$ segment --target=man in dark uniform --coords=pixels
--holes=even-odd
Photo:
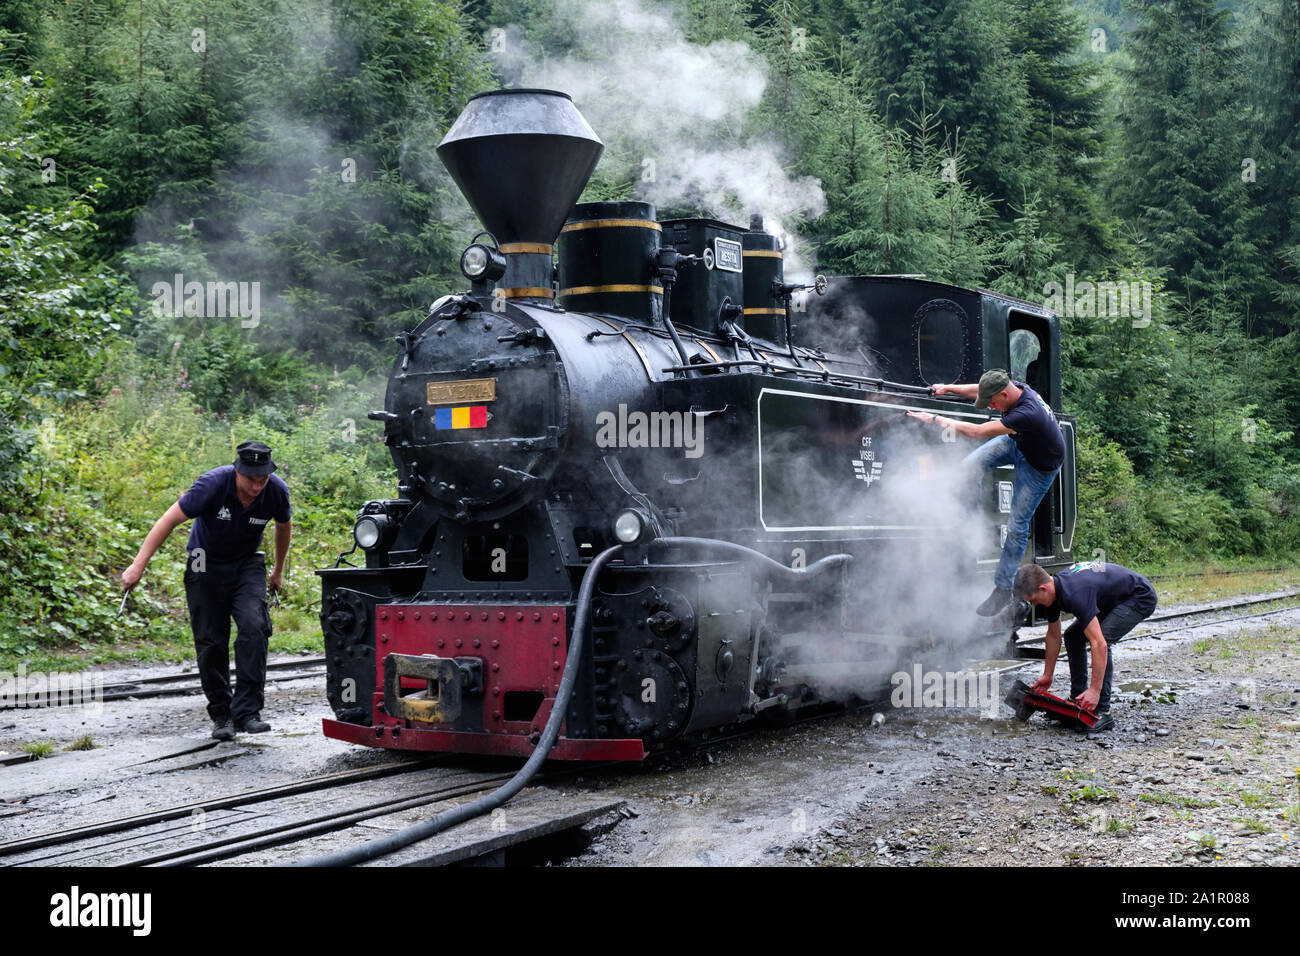
[[[1082,707],[1095,711],[1101,719],[1091,730],[1104,732],[1115,724],[1109,713],[1113,672],[1112,646],[1155,610],[1158,598],[1148,579],[1123,566],[1099,562],[1077,563],[1053,577],[1037,564],[1027,564],[1018,571],[1014,581],[1014,591],[1029,603],[1045,608],[1048,622],[1043,674],[1031,689],[1042,693],[1050,689],[1061,644],[1060,614],[1064,610],[1075,615],[1064,635],[1071,679],[1070,697]],[[1092,666],[1090,683],[1085,643],[1091,647]]]
[[[147,536],[134,562],[123,572],[123,588],[129,590],[138,583],[150,558],[177,525],[195,518],[187,546],[187,563],[184,579],[199,672],[213,726],[212,737],[221,740],[233,740],[236,730],[257,733],[272,729],[261,717],[271,622],[266,603],[266,591],[279,591],[291,536],[289,493],[284,481],[272,474],[277,468],[267,444],[251,440],[238,445],[236,462],[202,474],[188,491],[159,518]],[[268,581],[264,555],[258,550],[266,523],[275,520],[275,566]],[[235,645],[236,687],[232,698],[229,682],[230,621],[233,617],[237,630]]]
[[[962,466],[973,474],[976,493],[982,491],[984,473],[994,467],[1014,465],[1014,481],[1006,535],[990,596],[976,608],[979,615],[994,616],[1011,601],[1013,579],[1027,548],[1030,523],[1035,510],[1059,473],[1064,457],[1065,444],[1061,429],[1049,405],[1026,383],[1012,381],[1005,370],[995,369],[985,372],[978,384],[937,384],[932,387],[935,395],[951,394],[975,400],[975,409],[991,408],[1002,413],[1000,419],[974,424],[924,412],[907,412],[909,416],[947,427],[962,436],[989,439],[967,456]]]

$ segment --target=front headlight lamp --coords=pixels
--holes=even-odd
[[[624,544],[632,544],[638,542],[646,533],[648,525],[642,515],[634,509],[626,509],[618,514],[613,527],[615,539]]]
[[[384,515],[363,515],[356,523],[354,527],[354,537],[358,545],[363,549],[369,551],[379,546],[385,536],[388,526],[388,518]]]
[[[467,247],[460,260],[460,267],[463,274],[472,281],[495,281],[503,276],[507,265],[504,256],[499,252],[485,244],[476,242]]]

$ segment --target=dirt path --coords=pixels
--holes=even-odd
[[[977,713],[925,708],[889,711],[882,726],[859,714],[824,721],[773,739],[748,741],[714,756],[719,767],[676,770],[622,786],[633,809],[643,815],[601,836],[577,865],[652,863],[842,865],[1294,865],[1300,862],[1300,721],[1300,616],[1299,610],[1264,618],[1121,642],[1116,658],[1120,690],[1111,706],[1118,726],[1103,735],[1080,735],[1035,717],[1026,725],[1006,716],[988,720]],[[1069,672],[1061,661],[1054,690],[1066,692]],[[1031,682],[1042,666],[1033,662],[1022,674]]]
[[[840,833],[823,832],[786,855],[787,862],[893,865],[942,864],[1245,864],[1294,865],[1300,862],[1300,834],[1295,830],[1300,803],[1300,646],[1297,642],[1299,611],[1238,625],[1200,628],[1176,640],[1145,639],[1121,644],[1116,659],[1125,691],[1112,707],[1118,725],[1110,733],[1086,736],[1058,728],[1036,715],[1018,734],[1013,724],[997,737],[973,737],[939,719],[923,721],[939,764],[925,785],[901,796],[893,806],[847,815]],[[1063,664],[1056,673],[1059,693],[1066,672]]]

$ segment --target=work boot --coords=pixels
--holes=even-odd
[[[1012,619],[1012,626],[1016,627],[1029,624],[1033,610],[1033,606],[1027,601],[1018,598],[1013,602],[1011,611]]]
[[[261,733],[271,731],[271,726],[267,723],[260,719],[260,715],[255,713],[239,720],[236,725],[237,729],[241,732],[254,733]]]
[[[230,718],[214,720],[211,736],[215,739],[221,741],[232,741],[235,737],[235,731],[233,723]]]
[[[1098,720],[1096,724],[1087,731],[1090,733],[1099,733],[1109,730],[1114,727],[1115,722],[1109,711],[1104,712],[1098,712]]]
[[[1081,721],[1075,721],[1075,730],[1080,733],[1091,734],[1103,732],[1109,730],[1114,727],[1115,722],[1109,711],[1097,711],[1096,715],[1098,719],[1094,726],[1089,727]]]
[[[976,608],[976,613],[981,616],[990,617],[995,615],[1012,600],[1012,589],[995,587],[987,599]]]

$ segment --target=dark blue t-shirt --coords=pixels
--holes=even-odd
[[[1157,600],[1153,587],[1145,577],[1123,566],[1100,562],[1077,563],[1055,576],[1056,601],[1044,609],[1048,623],[1058,621],[1063,610],[1071,612],[1085,626],[1095,617],[1103,616],[1120,604],[1137,597],[1136,607],[1149,613],[1155,609]]]
[[[258,550],[264,529],[268,521],[286,522],[290,520],[289,492],[286,485],[279,477],[272,475],[262,491],[246,510],[241,505],[237,496],[236,473],[233,465],[225,465],[201,475],[178,503],[187,518],[195,519],[186,548],[190,552],[202,547],[207,560],[217,562],[241,560],[250,556]]]
[[[1064,457],[1064,440],[1060,427],[1047,403],[1032,389],[1020,381],[1012,383],[1022,389],[1022,395],[1015,404],[1000,415],[1002,423],[1013,430],[1012,439],[1030,465],[1041,471],[1053,472],[1062,464]]]

